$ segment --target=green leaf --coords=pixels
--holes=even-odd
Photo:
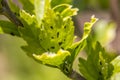
[[[86,22],[84,25],[84,31],[83,35],[82,40],[86,39],[89,35],[91,31],[92,26],[93,26],[98,19],[94,17],[94,14],[91,18],[91,21],[90,22]]]
[[[110,79],[111,80],[119,80],[120,78],[120,56],[117,56],[113,61],[112,59],[111,63],[114,67],[113,73]]]
[[[74,60],[78,54],[86,45],[86,41],[88,36],[90,35],[91,29],[93,25],[98,19],[93,16],[92,15],[91,20],[90,22],[86,22],[84,25],[84,31],[82,39],[78,42],[74,43],[68,50],[70,51],[71,55],[70,59],[69,60],[70,63],[74,61]]]
[[[22,8],[27,12],[31,14],[34,14],[34,1],[36,0],[20,0],[18,1],[22,3]],[[42,0],[38,0],[40,1]]]
[[[13,13],[14,12],[15,14],[19,14],[20,9],[19,6],[14,3],[13,0],[8,0],[8,2],[9,6]]]
[[[85,60],[81,58],[79,58],[79,63],[80,61],[79,65],[80,69],[79,69],[83,77],[87,80],[97,80],[98,79],[98,75],[97,77],[98,73],[97,75],[95,71],[95,73],[88,69],[89,66],[87,64],[86,60]],[[95,77],[92,77],[92,75],[93,73]],[[92,72],[92,73],[91,74],[91,72]]]
[[[78,11],[80,12],[85,10],[85,9],[88,5],[89,1],[85,0],[72,0],[72,5],[80,10]]]
[[[66,9],[72,7],[68,4],[61,4],[59,5],[58,5],[54,7],[53,8],[53,9],[55,12],[59,12],[60,13]]]
[[[41,46],[45,49],[46,52],[56,53],[57,55],[57,52],[61,49],[65,50],[70,46],[72,45],[74,37],[74,28],[72,20],[70,16],[66,19],[65,20],[66,16],[64,16],[61,14],[62,12],[63,11],[59,12],[56,8],[56,11],[54,7],[52,10],[49,6],[49,8],[44,9],[46,10],[44,16],[42,20],[42,23],[40,27],[40,33],[39,38]],[[52,64],[55,62],[53,60],[53,63],[48,63],[47,62],[44,64],[51,64],[53,66],[56,64]],[[76,14],[72,13],[71,16]],[[66,57],[68,56],[63,55]],[[70,8],[69,8],[70,10],[72,9]],[[60,61],[63,62],[63,60]]]
[[[100,65],[98,65],[99,68],[102,75],[102,77],[101,75],[102,79],[107,80],[109,79],[113,72],[112,73],[113,69],[113,65],[109,62],[108,58],[110,57],[104,56],[105,52],[100,52],[99,55],[99,59]]]
[[[71,4],[72,2],[72,0],[59,0],[61,1],[56,0],[52,0],[51,3],[52,8],[58,5],[63,4]]]
[[[42,17],[43,18],[45,10],[45,3],[48,2],[49,4],[49,0],[34,0],[34,4],[35,10],[36,19],[37,19],[40,24],[41,22]]]
[[[85,26],[84,26],[84,34],[82,38],[80,41],[74,43],[66,49],[71,53],[71,56],[69,56],[63,65],[63,67],[61,69],[64,73],[67,74],[67,75],[71,73],[72,66],[75,59],[79,53],[86,46],[86,40],[87,40],[87,38],[90,35],[91,28],[93,24],[98,20],[96,18],[94,18],[94,16],[92,17],[90,22],[85,23]],[[64,67],[67,67],[64,69]],[[88,25],[89,24],[89,25]],[[66,69],[67,68],[67,69]],[[67,70],[67,71],[66,71]]]
[[[0,20],[0,34],[7,33],[8,34],[20,36],[20,34],[19,34],[17,26],[12,23],[8,21]]]
[[[23,10],[20,12],[20,14],[21,20],[24,26],[25,27],[20,27],[19,30],[20,33],[22,38],[26,41],[28,45],[21,48],[23,48],[26,52],[27,50],[27,52],[31,57],[33,53],[36,54],[41,54],[46,51],[41,47],[41,45],[39,41],[40,28],[39,27],[36,19],[34,15],[31,15]]]
[[[61,13],[61,16],[65,18],[65,19],[70,17],[76,15],[78,10],[77,8],[72,8],[72,6],[67,4],[61,4],[57,6],[56,6],[52,9],[54,9],[54,11]]]
[[[44,64],[50,65],[57,66],[59,67],[63,62],[64,64],[64,60],[67,59],[65,58],[71,54],[67,51],[61,50],[60,49],[57,53],[53,53],[49,52],[43,53],[42,55],[38,55],[34,54],[33,55],[35,58],[36,59],[40,61]]]
[[[92,45],[88,45],[90,44],[88,42],[87,47],[89,46],[91,46],[89,50],[89,54],[88,55],[87,60],[83,59],[84,58],[79,58],[79,67],[80,73],[81,73],[84,78],[85,76],[85,79],[90,80],[109,80],[109,79],[112,74],[113,68],[112,63],[111,65],[108,55],[110,54],[107,54],[100,44],[100,43],[97,42],[94,48],[93,49]]]
[[[62,16],[66,18],[69,17],[74,16],[72,15],[77,15],[78,8],[77,10],[77,8],[71,9],[70,8],[70,7],[66,9],[61,13]]]
[[[82,77],[83,75],[85,79],[90,80],[98,80],[99,76],[99,73],[97,67],[98,69],[97,65],[99,60],[99,53],[98,55],[99,51],[96,53],[96,52],[92,47],[90,53],[92,54],[89,54],[87,60],[80,58],[79,59],[79,68],[80,72],[82,75]]]
[[[65,50],[70,46],[72,45],[74,37],[74,28],[73,23],[71,19],[72,18],[69,18],[65,20],[64,19],[61,15],[61,14],[56,12],[56,14],[52,9],[48,9],[46,12],[46,13],[42,21],[41,30],[40,35],[39,35],[41,42],[40,40],[40,44],[44,47],[45,50],[53,52],[57,52],[59,49],[63,49]]]
[[[67,18],[61,14],[63,12],[54,11],[54,9],[51,9],[49,5],[48,7],[47,4],[51,4],[49,2],[45,2],[45,10],[43,18],[41,20],[41,25],[38,21],[38,19],[36,19],[37,15],[31,15],[25,11],[23,9],[20,13],[20,17],[22,22],[24,26],[19,28],[19,32],[21,33],[21,37],[26,41],[28,45],[22,47],[23,50],[27,52],[29,56],[31,56],[37,60],[37,58],[35,56],[39,55],[43,57],[46,56],[45,59],[41,58],[38,61],[47,65],[57,66],[57,68],[59,64],[59,66],[65,62],[63,62],[69,54],[68,51],[66,53],[67,48],[68,48],[72,45],[74,37],[74,28],[72,18],[68,15],[69,17]],[[52,58],[48,57],[50,55],[44,53],[50,53],[54,55],[54,53],[57,55]],[[53,60],[57,58],[58,58],[58,63]],[[66,52],[60,52],[61,50],[61,49]],[[39,2],[36,8],[40,5]],[[71,16],[76,14],[72,13]],[[49,63],[48,59],[49,60],[51,61]],[[71,8],[68,9],[72,10]],[[62,54],[57,54],[60,53],[61,53]],[[71,12],[73,11],[68,11]],[[34,57],[33,55],[34,53]],[[46,60],[47,58],[48,60]]]

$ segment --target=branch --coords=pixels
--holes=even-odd
[[[120,26],[120,17],[119,13],[120,15],[119,6],[119,0],[110,0],[111,10],[112,19],[116,21],[117,25],[118,26]],[[120,27],[118,27],[118,28],[119,28]]]
[[[112,43],[112,48],[116,50],[118,54],[119,52],[120,54],[120,44],[119,46],[120,38],[120,34],[119,36],[120,32],[120,17],[119,13],[120,15],[119,4],[119,0],[110,0],[111,14],[111,18],[116,22],[117,26],[116,32],[116,36],[113,42]]]
[[[70,76],[71,79],[74,80],[85,80],[85,78],[83,78],[80,74],[73,70]]]
[[[76,35],[81,38],[83,33],[83,31],[81,29],[80,20],[77,19],[77,16],[75,16],[74,15],[73,20],[75,27],[75,35]]]
[[[10,9],[8,5],[6,0],[2,0],[1,2],[2,8],[1,7],[0,12],[3,16],[4,15],[12,22],[17,26],[19,26],[23,27],[23,24],[21,22],[16,16]]]

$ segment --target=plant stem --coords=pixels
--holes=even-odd
[[[2,0],[1,2],[2,8],[0,9],[0,13],[4,15],[17,26],[19,26],[23,27],[23,24],[21,22],[16,16],[10,9],[8,5],[6,0]]]
[[[110,0],[110,6],[111,14],[111,18],[116,22],[117,26],[116,32],[116,36],[112,43],[112,48],[116,50],[118,54],[119,52],[120,54],[120,45],[118,45],[119,43],[120,37],[119,33],[120,35],[120,14],[119,16],[120,12],[119,5],[119,0]]]
[[[73,80],[85,80],[80,74],[73,70],[72,71],[72,72],[69,77]]]

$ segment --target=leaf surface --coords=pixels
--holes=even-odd
[[[120,78],[120,56],[118,56],[113,60],[111,62],[114,67],[113,73],[110,79],[111,80],[119,80]]]
[[[70,54],[68,51],[60,50],[56,53],[50,53],[46,52],[48,53],[44,53],[41,55],[37,55],[33,54],[33,55],[35,58],[36,59],[40,61],[44,64],[51,65],[58,66],[58,67],[63,63],[67,56],[71,55]]]
[[[93,46],[88,44],[87,46],[91,46],[91,49],[89,49],[89,53],[87,59],[88,60],[82,59],[84,58],[79,58],[79,69],[81,74],[88,80],[109,80],[109,79],[112,74],[113,68],[112,63],[111,65],[108,55],[110,54],[107,54],[100,44],[100,43],[97,42],[94,49]]]
[[[96,19],[93,15],[91,18],[91,21],[90,22],[86,22],[84,25],[84,31],[83,36],[81,40],[75,43],[68,49],[70,52],[72,56],[71,56],[69,60],[71,61],[69,62],[73,62],[76,57],[81,50],[86,46],[86,41],[88,36],[90,35],[91,29],[93,25],[97,20],[97,17]]]
[[[40,29],[38,25],[37,21],[34,15],[31,15],[23,10],[20,12],[20,14],[21,20],[24,26],[25,27],[20,27],[19,30],[20,33],[22,38],[26,41],[28,45],[23,47],[22,48],[26,51],[27,51],[28,54],[32,56],[33,52],[35,54],[41,54],[46,51],[41,47],[39,40]]]
[[[16,26],[12,23],[8,21],[2,20],[0,20],[0,34],[7,33],[8,34],[20,36],[19,32],[18,31],[17,26]]]
[[[22,3],[22,8],[27,12],[31,14],[34,14],[34,8],[35,10],[34,5],[34,1],[36,0],[20,0],[18,1]],[[38,0],[40,1],[42,0]]]

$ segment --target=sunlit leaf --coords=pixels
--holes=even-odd
[[[69,17],[66,19],[65,19],[66,17],[61,15],[61,13],[53,10],[54,9],[48,8],[46,8],[46,10],[42,19],[41,18],[41,23],[40,25],[37,19],[36,20],[36,15],[31,15],[25,11],[23,9],[20,13],[20,18],[24,26],[24,27],[19,28],[19,32],[21,33],[22,38],[26,41],[28,45],[22,47],[22,49],[28,53],[28,55],[32,56],[32,54],[39,55],[44,55],[45,51],[46,52],[50,53],[49,52],[57,54],[59,50],[63,49],[63,50],[67,51],[65,50],[72,45],[74,37],[74,28],[73,24],[72,19],[73,18]],[[58,66],[58,64],[53,64],[54,60],[52,64],[52,60],[51,59],[50,63],[47,63],[48,61],[44,63],[44,60],[40,60],[41,63],[48,64],[54,66]],[[63,63],[63,61],[68,55],[66,54],[61,55],[64,56],[63,59],[59,60],[60,63],[59,64]],[[74,14],[71,14],[71,16],[76,14],[72,13]],[[46,57],[47,58],[49,59],[49,57]],[[53,59],[56,58],[55,56]],[[70,7],[69,9],[71,9]],[[47,56],[47,54],[45,55]]]
[[[67,4],[61,4],[59,5],[54,7],[53,9],[57,12],[61,13],[61,16],[65,18],[65,19],[75,15],[77,15],[77,13],[78,9],[76,8],[72,8],[72,6]]]
[[[41,22],[42,17],[43,18],[45,10],[45,3],[48,1],[49,4],[49,0],[34,0],[34,4],[35,10],[36,20],[37,18],[38,22]]]
[[[47,51],[56,52],[60,49],[63,48],[61,49],[66,49],[71,45],[72,45],[74,37],[74,28],[73,23],[71,19],[72,18],[69,18],[65,20],[64,21],[64,17],[62,17],[60,13],[55,13],[52,9],[48,9],[46,12],[46,13],[42,21],[41,30],[41,32],[39,36],[40,40],[40,43]],[[67,24],[68,23],[70,24]]]
[[[119,80],[120,78],[120,56],[118,56],[113,60],[111,62],[114,67],[113,74],[110,79],[111,80]]]
[[[89,35],[90,35],[91,29],[94,24],[97,20],[97,17],[96,19],[93,15],[91,18],[91,21],[90,22],[86,22],[84,25],[84,31],[83,36],[81,40],[73,44],[72,47],[71,47],[68,49],[70,52],[72,56],[70,58],[70,62],[74,61],[74,60],[80,51],[84,48],[86,44],[86,40]]]
[[[22,48],[26,51],[28,51],[26,52],[30,55],[31,53],[31,57],[33,53],[36,54],[41,54],[45,51],[44,50],[41,46],[39,40],[40,28],[38,26],[37,21],[34,15],[31,15],[23,10],[20,12],[20,16],[23,24],[24,26],[25,27],[20,27],[19,30],[20,33],[22,38],[26,41],[28,45],[23,47]]]
[[[57,53],[53,53],[49,52],[43,53],[42,55],[38,55],[34,54],[33,55],[35,58],[36,59],[40,61],[44,64],[56,66],[60,67],[59,66],[63,63],[64,63],[65,58],[71,54],[67,51],[61,50],[60,49]]]
[[[54,7],[61,4],[71,4],[72,2],[72,0],[59,0],[61,1],[56,0],[52,0],[51,2],[51,6]]]

